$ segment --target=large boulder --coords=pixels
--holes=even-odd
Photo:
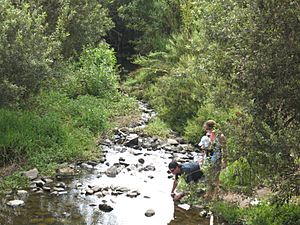
[[[24,176],[31,180],[33,180],[37,178],[38,177],[39,171],[38,172],[37,168],[35,168],[33,169],[23,173]]]

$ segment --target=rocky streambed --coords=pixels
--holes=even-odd
[[[173,179],[172,175],[168,174],[167,164],[175,157],[183,162],[192,160],[200,155],[194,151],[193,146],[184,143],[180,137],[164,140],[154,137],[147,137],[141,131],[145,124],[156,114],[141,102],[140,106],[143,112],[140,122],[131,126],[115,130],[115,136],[111,139],[104,140],[101,144],[102,152],[98,162],[79,162],[62,167],[55,178],[40,177],[37,170],[33,169],[24,174],[31,180],[30,190],[23,190],[9,191],[1,196],[0,207],[0,225],[54,224],[58,225],[63,224],[86,225],[145,225],[179,225],[209,224],[209,220],[199,217],[199,210],[191,209],[187,211],[176,207],[170,195]]]

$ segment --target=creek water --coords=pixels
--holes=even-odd
[[[110,145],[102,145],[103,152],[106,153],[106,161],[89,168],[81,169],[79,175],[63,180],[67,187],[65,194],[59,195],[54,195],[49,192],[39,193],[35,193],[28,189],[28,194],[23,199],[26,205],[13,208],[5,204],[10,200],[15,199],[21,199],[14,193],[5,196],[2,194],[0,204],[0,225],[7,225],[106,225],[205,225],[209,224],[208,219],[201,218],[198,211],[193,209],[187,210],[182,209],[175,205],[170,195],[173,180],[167,172],[167,165],[175,155],[171,151],[167,151],[163,148],[156,149],[146,148],[133,148],[118,144],[112,141]],[[88,195],[83,192],[89,186],[112,187],[122,187],[132,190],[137,190],[139,195],[135,197],[128,197],[125,193],[117,195],[109,194],[103,197],[92,194]],[[117,175],[113,177],[107,176],[106,171],[113,165],[119,165]],[[111,206],[113,210],[109,212],[104,212],[100,210],[98,206],[104,203]],[[145,217],[145,212],[151,208],[155,213],[152,217]]]

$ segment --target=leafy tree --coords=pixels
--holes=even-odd
[[[8,105],[25,98],[32,93],[36,93],[39,89],[43,80],[52,75],[52,67],[59,56],[61,44],[61,32],[55,31],[48,36],[45,31],[47,29],[46,16],[39,7],[32,7],[30,4],[24,3],[17,7],[8,0],[3,0],[0,6],[0,39],[0,86],[1,90],[0,105]]]

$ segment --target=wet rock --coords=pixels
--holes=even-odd
[[[180,143],[175,139],[167,139],[167,144],[170,145],[177,145]]]
[[[131,198],[134,198],[138,196],[139,194],[140,196],[140,192],[136,190],[134,191],[129,192],[125,195]]]
[[[120,172],[117,166],[113,166],[109,168],[108,168],[105,173],[108,177],[116,177],[119,172]]]
[[[202,210],[203,211],[200,211],[199,215],[201,216],[199,217],[203,217],[207,216],[207,211],[206,210]]]
[[[45,184],[45,182],[41,180],[37,180],[31,183],[36,185],[36,187],[38,187],[42,188]]]
[[[53,183],[53,180],[49,178],[42,178],[41,180],[48,184],[51,183]]]
[[[91,188],[94,192],[98,192],[102,190],[102,187],[100,186],[96,186],[98,185],[94,186]]]
[[[91,165],[87,163],[82,163],[81,166],[82,169],[93,169],[93,165]]]
[[[28,194],[29,193],[25,190],[18,190],[17,193],[18,196],[22,198],[22,197],[26,197]]]
[[[154,171],[157,169],[152,165],[146,165],[148,166],[144,167],[144,170],[147,171]]]
[[[155,211],[153,209],[149,209],[145,212],[145,216],[148,217],[153,217],[151,216],[155,215]]]
[[[51,188],[49,187],[44,186],[42,189],[45,191],[50,192],[51,190]]]
[[[55,191],[59,191],[57,192],[61,191],[64,191],[66,189],[58,187],[54,187],[53,190]]]
[[[97,206],[97,203],[90,203],[89,206],[93,207]]]
[[[75,171],[74,168],[66,167],[65,168],[61,168],[57,169],[57,175],[55,176],[63,178],[64,177],[74,176],[75,175]]]
[[[110,205],[106,204],[99,204],[99,209],[104,212],[111,212],[113,209]]]
[[[23,206],[24,205],[24,201],[22,200],[12,200],[8,202],[7,201],[7,205],[13,207]]]
[[[56,187],[59,188],[64,188],[65,189],[67,187],[65,183],[64,182],[60,182],[56,184]]]
[[[76,188],[79,188],[83,186],[83,184],[81,183],[77,183],[76,186]]]
[[[93,194],[99,198],[102,198],[104,196],[102,192],[95,192],[97,193]]]
[[[85,189],[85,194],[88,195],[93,195],[94,193],[94,191],[92,189],[88,188]]]
[[[142,164],[144,164],[145,160],[142,158],[140,158],[139,160],[138,158],[138,162]]]
[[[139,141],[138,143],[139,136],[136,134],[131,134],[127,136],[125,142],[124,141],[124,146],[131,147],[137,145],[138,145]]]
[[[120,157],[119,160],[119,162],[125,162],[125,159],[122,157]]]
[[[35,168],[33,169],[23,173],[24,176],[31,180],[33,180],[37,178],[39,173],[37,169]]]
[[[112,140],[106,139],[104,140],[103,140],[101,144],[104,145],[108,146],[112,146],[113,143],[110,141]]]
[[[106,161],[106,157],[103,157],[100,159],[100,163],[105,163]]]

